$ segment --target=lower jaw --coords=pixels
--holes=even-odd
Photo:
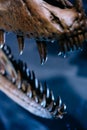
[[[2,91],[9,97],[25,109],[37,116],[39,116],[45,118],[63,118],[63,116],[66,112],[65,111],[66,107],[65,104],[63,104],[61,99],[58,95],[58,98],[55,102],[54,96],[52,91],[48,88],[46,83],[42,86],[41,82],[38,80],[37,79],[33,71],[30,71],[27,67],[26,63],[24,63],[20,60],[15,60],[14,56],[13,56],[9,47],[5,45],[3,45],[0,50],[0,90]]]

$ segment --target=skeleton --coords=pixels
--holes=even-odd
[[[65,56],[67,52],[72,51],[76,49],[81,49],[83,45],[83,41],[87,39],[87,20],[82,4],[82,0],[75,0],[74,4],[67,0],[12,0],[0,0],[0,47],[1,45],[0,54],[0,89],[16,102],[24,108],[34,114],[42,117],[49,118],[62,118],[65,113],[66,106],[62,102],[60,96],[55,102],[53,92],[48,89],[46,83],[44,84],[44,88],[43,88],[41,83],[39,82],[35,76],[34,72],[29,71],[26,64],[21,61],[20,60],[16,61],[11,53],[11,51],[8,46],[4,45],[5,41],[5,33],[8,32],[14,32],[17,36],[20,54],[24,53],[23,52],[24,46],[24,38],[27,37],[31,38],[35,38],[40,56],[41,62],[41,64],[45,63],[47,59],[47,45],[46,47],[47,42],[58,42],[59,47],[60,47],[58,55],[62,55]],[[5,81],[6,85],[4,83]]]

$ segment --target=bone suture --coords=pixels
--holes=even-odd
[[[47,110],[50,113],[51,117],[56,118],[62,118],[63,116],[66,112],[65,113],[66,108],[65,104],[63,104],[61,99],[62,98],[58,97],[57,101],[55,101],[53,93],[47,86],[46,81],[43,86],[40,81],[36,78],[34,71],[30,71],[27,67],[26,63],[24,63],[20,60],[17,61],[11,53],[11,52],[10,48],[6,45],[4,44],[1,49],[0,52],[2,49],[7,58],[11,63],[16,71],[17,75],[17,79],[16,77],[15,80],[11,79],[10,80],[15,86],[17,90],[17,91],[15,92],[20,91],[26,95],[30,99],[31,99],[43,108]],[[0,73],[3,75],[9,80],[9,78],[8,78],[10,74],[5,72],[7,71],[5,70],[4,69],[5,73],[6,74]],[[0,72],[2,72],[1,70]]]

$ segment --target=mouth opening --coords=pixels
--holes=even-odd
[[[7,45],[3,45],[0,49],[0,89],[9,97],[13,100],[19,105],[21,106],[26,110],[27,110],[33,114],[40,117],[47,118],[63,118],[63,115],[67,113],[65,111],[66,109],[66,105],[62,103],[60,96],[59,95],[56,101],[55,101],[53,92],[48,88],[46,82],[42,85],[42,84],[36,77],[34,71],[30,71],[27,66],[24,62],[20,60],[16,60],[12,54],[11,50]]]

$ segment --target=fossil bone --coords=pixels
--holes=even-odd
[[[0,42],[2,50],[4,47],[4,51],[0,50],[0,71],[1,75],[0,76],[0,85],[4,87],[0,87],[5,93],[23,107],[27,108],[31,112],[40,116],[43,115],[40,113],[44,112],[43,116],[48,118],[53,117],[59,117],[61,118],[65,112],[64,113],[65,107],[66,109],[65,104],[61,105],[61,100],[59,97],[57,102],[54,102],[54,98],[53,93],[48,90],[50,89],[43,90],[42,87],[41,83],[38,83],[33,72],[32,73],[27,69],[26,64],[25,64],[19,60],[20,61],[13,60],[13,56],[11,55],[10,51],[7,47],[3,45],[5,42],[5,33],[3,32],[14,32],[17,36],[19,47],[20,54],[22,54],[24,46],[24,39],[25,37],[34,38],[36,39],[39,53],[40,55],[42,65],[47,59],[47,53],[46,42],[51,41],[49,42],[57,41],[59,46],[60,46],[59,53],[58,55],[62,55],[66,56],[65,54],[70,51],[74,50],[75,48],[77,49],[82,48],[83,44],[83,41],[87,39],[87,18],[85,12],[83,8],[82,0],[74,0],[74,4],[67,0],[0,0]],[[32,97],[32,101],[30,101],[32,105],[28,106],[27,107],[28,97],[31,99]],[[29,80],[29,84],[27,81],[29,77],[32,77],[32,80]],[[4,84],[5,81],[8,85],[4,86],[3,82]],[[42,96],[38,98],[38,93]],[[24,77],[20,74],[24,73]],[[6,78],[5,79],[2,75],[6,75],[5,76]],[[6,55],[2,52],[5,51]],[[5,66],[5,63],[7,63],[7,66]],[[38,109],[35,109],[35,105],[36,107]],[[20,97],[23,96],[23,99]],[[34,86],[33,90],[32,86]],[[15,85],[11,84],[14,83]],[[24,70],[22,68],[23,66]],[[21,71],[19,69],[20,67]],[[45,86],[46,88],[46,83]],[[21,90],[22,92],[19,91]],[[32,112],[31,110],[32,107]]]
[[[38,116],[46,118],[62,118],[65,113],[66,113],[65,110],[67,108],[63,106],[66,106],[62,103],[61,98],[60,99],[59,97],[57,101],[54,100],[54,96],[52,91],[51,91],[47,88],[47,84],[45,83],[43,88],[42,85],[38,80],[37,80],[33,71],[32,72],[28,71],[27,65],[21,61],[16,61],[13,56],[11,57],[8,56],[11,55],[12,55],[10,49],[5,44],[0,51],[0,90],[2,91],[8,96],[21,106],[30,112]],[[4,74],[3,72],[4,70]]]
[[[87,19],[85,14],[83,8],[82,0],[75,0],[74,4],[73,4],[67,0],[23,0],[1,0],[0,3],[0,29],[7,31],[15,32],[17,36],[23,35],[24,38],[26,36],[31,37],[35,37],[33,38],[38,39],[41,41],[46,40],[44,41],[50,40],[48,41],[56,40],[60,46],[60,50],[59,54],[65,53],[68,51],[73,50],[74,46],[78,48],[79,48],[83,47],[79,45],[81,40],[81,44],[86,38],[87,40]],[[23,49],[22,46],[19,48]],[[78,40],[73,40],[76,39]]]

